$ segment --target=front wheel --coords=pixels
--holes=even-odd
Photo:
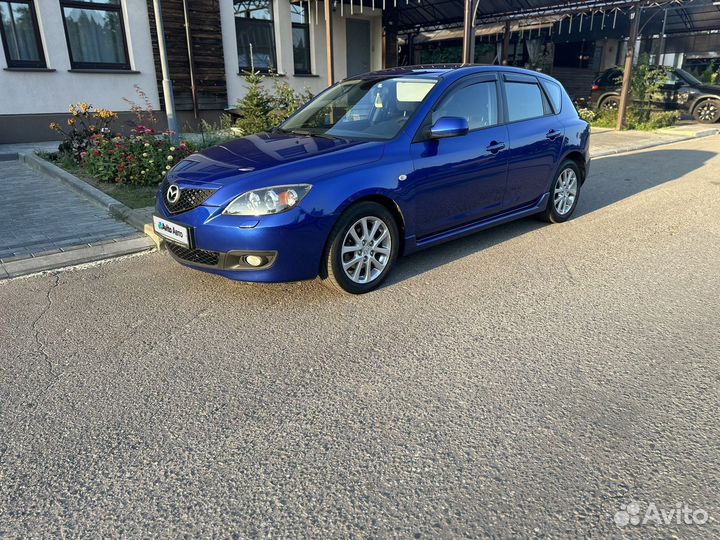
[[[712,99],[707,99],[698,104],[693,111],[693,116],[698,122],[711,124],[720,120],[720,100]]]
[[[398,227],[391,213],[382,205],[372,202],[362,202],[351,207],[341,216],[330,235],[321,277],[327,285],[342,292],[353,294],[363,294],[377,288],[388,275],[397,257],[400,241]]]
[[[550,191],[550,195],[546,209],[540,216],[543,220],[552,223],[560,223],[568,220],[574,212],[578,202],[580,190],[580,181],[581,175],[577,164],[573,161],[567,160],[559,167],[558,172],[551,185]]]

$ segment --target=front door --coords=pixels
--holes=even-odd
[[[416,236],[420,238],[478,220],[499,211],[505,190],[508,161],[508,139],[506,126],[500,124],[496,75],[492,74],[471,79],[449,90],[426,119],[411,149],[414,171],[407,183],[412,190],[415,202]],[[425,135],[432,124],[442,117],[462,117],[467,119],[470,131],[467,135],[441,139],[431,139]]]
[[[349,77],[371,71],[370,64],[371,45],[370,24],[368,20],[354,19],[346,19],[346,40],[347,62],[347,77]]]

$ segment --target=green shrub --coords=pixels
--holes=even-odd
[[[297,92],[286,82],[281,82],[276,74],[269,75],[273,78],[272,93],[262,86],[264,76],[258,71],[245,72],[246,87],[247,91],[246,95],[237,102],[236,107],[239,117],[235,125],[243,136],[263,132],[270,131],[278,126],[313,96],[307,89],[302,92]]]
[[[239,117],[235,125],[240,131],[242,135],[248,135],[265,131],[269,131],[272,127],[270,120],[270,114],[273,109],[271,94],[262,86],[263,76],[260,72],[255,71],[245,72],[245,78],[247,92],[244,97],[238,101],[236,107]]]
[[[201,136],[201,142],[195,144],[196,151],[221,144],[238,137],[232,130],[234,124],[231,116],[227,114],[222,114],[219,118],[217,122],[209,122],[205,120],[201,120],[200,124]]]
[[[577,109],[578,114],[581,119],[589,123],[593,123],[597,118],[597,113],[588,108],[582,107]]]
[[[680,118],[680,114],[675,111],[651,111],[642,109],[635,107],[627,107],[626,124],[628,129],[639,130],[653,130],[674,125]],[[617,110],[604,110],[591,114],[595,117],[589,121],[593,127],[610,128],[615,128],[617,124],[617,118],[618,114]]]

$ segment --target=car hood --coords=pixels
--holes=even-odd
[[[698,87],[699,90],[704,93],[720,96],[720,85],[703,84],[703,85]]]
[[[277,133],[264,133],[245,137],[222,144],[192,155],[177,164],[168,175],[167,181],[200,187],[221,188],[236,186],[249,189],[276,184],[309,182],[316,178],[350,167],[355,167],[379,159],[382,155],[384,143],[292,135]]]

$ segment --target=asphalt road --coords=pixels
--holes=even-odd
[[[269,286],[236,283],[183,268],[161,252],[0,284],[0,537],[5,538],[416,538],[541,537],[711,538],[720,536],[720,329],[720,136],[594,162],[576,219],[553,227],[528,219],[403,259],[387,286],[364,297],[341,297],[316,282]],[[706,524],[615,525],[614,515],[632,501],[668,512],[680,503],[709,514]]]

